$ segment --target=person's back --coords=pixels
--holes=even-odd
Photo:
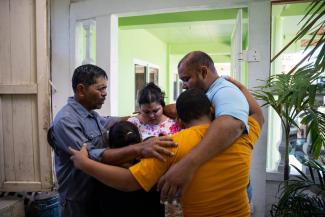
[[[119,217],[139,216],[144,217],[164,217],[164,209],[159,200],[159,193],[154,189],[148,192],[144,191],[143,189],[131,192],[125,192],[117,190],[98,181],[95,185],[96,190],[95,190],[100,209],[100,216]],[[119,148],[134,144],[141,142],[141,136],[138,129],[135,125],[130,122],[126,121],[121,121],[116,123],[107,131],[108,133],[105,144],[110,148]],[[130,162],[123,166],[127,168],[132,165],[136,162]]]
[[[253,118],[249,118],[249,124],[251,128],[250,134],[241,136],[232,146],[219,155],[208,161],[198,169],[183,196],[181,201],[185,216],[249,216],[249,207],[246,189],[248,182],[249,172],[249,168],[253,146],[258,138],[259,130],[258,124]],[[209,125],[199,125],[184,130],[174,135],[173,139],[179,146],[176,151],[176,155],[173,163],[178,162],[196,146],[198,145],[209,127]]]

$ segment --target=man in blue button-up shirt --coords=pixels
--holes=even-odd
[[[55,118],[51,130],[52,142],[55,152],[55,167],[59,187],[58,190],[62,207],[61,214],[62,217],[98,217],[95,197],[93,194],[94,187],[92,178],[74,167],[70,157],[69,146],[75,149],[80,149],[84,143],[87,143],[90,158],[95,160],[117,165],[139,157],[156,157],[163,160],[162,154],[167,155],[172,154],[162,147],[173,145],[169,137],[156,138],[152,140],[118,149],[103,149],[103,131],[121,119],[116,117],[103,117],[93,110],[100,109],[104,102],[107,95],[107,75],[104,70],[96,66],[88,64],[79,67],[75,69],[72,79],[72,87],[74,92],[74,96],[68,98],[68,102],[58,113]]]

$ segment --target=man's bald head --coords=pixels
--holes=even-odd
[[[212,73],[216,73],[216,70],[214,66],[214,62],[213,61],[209,55],[201,51],[193,51],[189,53],[182,58],[178,65],[178,69],[186,67],[186,68],[199,69],[201,65],[202,66],[206,66]]]
[[[206,91],[209,87],[218,77],[218,75],[214,66],[214,62],[209,55],[201,51],[193,51],[184,56],[178,65],[178,73],[179,77],[182,81],[183,87],[185,89],[197,88],[202,89]]]

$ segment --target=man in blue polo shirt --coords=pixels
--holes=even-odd
[[[167,200],[171,201],[176,197],[181,196],[196,170],[203,164],[215,156],[219,154],[232,145],[234,141],[249,130],[247,124],[249,112],[249,107],[246,99],[240,90],[233,84],[218,75],[211,57],[205,53],[200,51],[193,51],[182,58],[178,65],[178,70],[179,78],[182,80],[184,89],[198,88],[203,89],[215,108],[215,118],[204,137],[199,145],[195,148],[183,159],[168,170],[158,183],[158,187],[161,191],[161,201]],[[246,181],[248,185],[249,180]]]

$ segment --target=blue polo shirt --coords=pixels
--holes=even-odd
[[[213,105],[215,109],[215,117],[218,117],[222,115],[229,115],[235,118],[241,120],[245,125],[248,133],[249,128],[248,124],[249,106],[247,101],[245,97],[238,87],[233,84],[222,77],[220,77],[213,82],[210,86],[206,93],[207,96]]]
[[[104,150],[104,147],[102,135],[104,128],[118,121],[118,118],[100,116],[97,112],[93,111],[89,112],[78,102],[73,97],[69,97],[66,105],[59,111],[54,120],[53,125],[53,135],[55,139],[55,169],[59,187],[58,190],[61,201],[68,200],[82,202],[87,202],[87,198],[89,199],[93,191],[92,178],[81,171],[76,169],[70,159],[69,146],[75,149],[80,150],[83,144],[87,143],[90,158],[99,161]]]

